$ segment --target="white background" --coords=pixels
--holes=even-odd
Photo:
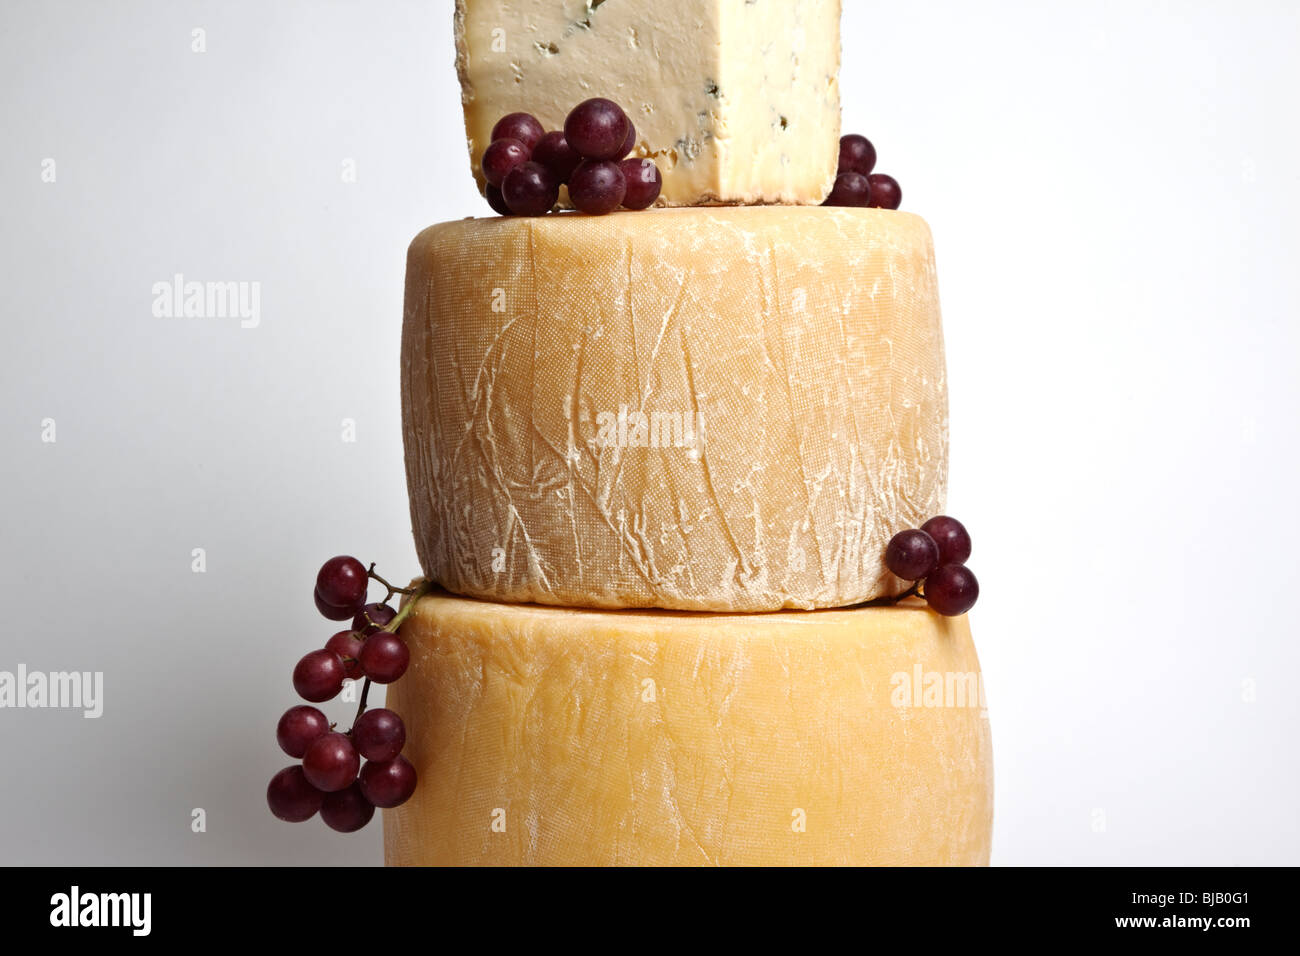
[[[296,658],[330,634],[307,595],[322,558],[354,551],[399,578],[417,573],[404,492],[397,375],[405,245],[427,223],[487,213],[469,178],[454,74],[450,2],[5,2],[0,11],[0,369],[0,668],[104,670],[106,714],[96,722],[65,711],[0,710],[0,863],[379,863],[379,824],[351,836],[273,821],[264,804],[265,780],[286,761],[272,740]],[[936,236],[952,389],[951,510],[972,528],[983,596],[972,617],[986,674],[996,755],[995,864],[1300,864],[1296,590],[1300,251],[1299,6],[1282,2],[846,2],[843,127],[867,134],[904,189],[904,207],[927,217]],[[172,277],[261,282],[262,325],[152,317],[152,284]],[[191,808],[206,808],[208,832],[190,833]],[[191,549],[206,548],[207,573],[191,573]],[[355,418],[358,441],[340,441],[341,419]],[[56,419],[57,443],[41,442],[43,418]],[[207,52],[190,52],[197,27],[206,29]],[[41,182],[44,159],[55,159],[56,182]]]

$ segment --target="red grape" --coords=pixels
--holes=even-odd
[[[373,817],[375,808],[362,794],[360,786],[355,782],[344,789],[324,795],[320,811],[322,820],[333,830],[345,833],[354,832],[364,827]]]
[[[396,612],[391,606],[381,603],[371,603],[362,608],[353,619],[352,628],[363,635],[367,635],[383,628],[396,616]]]
[[[484,152],[481,163],[484,176],[488,183],[500,187],[506,175],[514,168],[530,159],[530,152],[522,143],[513,139],[498,139],[491,143]]]
[[[384,762],[368,762],[361,770],[359,781],[361,792],[369,803],[382,808],[393,808],[407,801],[414,792],[417,782],[417,774],[413,765],[401,755],[392,760]]]
[[[360,764],[360,758],[351,740],[342,733],[330,732],[314,740],[308,747],[303,757],[303,769],[307,779],[313,786],[325,792],[334,792],[343,789],[356,779]]]
[[[617,209],[624,199],[627,187],[626,179],[618,163],[586,160],[574,171],[569,184],[569,193],[574,206],[580,211],[593,215],[602,215]]]
[[[308,781],[301,766],[293,765],[283,769],[274,775],[267,788],[267,804],[275,817],[290,822],[302,822],[313,816],[321,807],[325,795]]]
[[[493,142],[502,139],[513,139],[521,142],[530,153],[544,134],[544,130],[539,121],[530,114],[523,112],[515,112],[502,117],[495,125],[490,136]]]
[[[615,102],[599,97],[583,101],[569,113],[564,124],[564,132],[567,143],[585,158],[595,160],[606,160],[622,158],[627,152],[620,153],[627,139],[630,121],[622,109]]]
[[[979,592],[978,582],[972,572],[963,565],[950,564],[939,567],[927,577],[924,584],[924,597],[932,609],[945,616],[956,616],[967,612],[976,602]]]
[[[890,571],[899,577],[912,581],[923,579],[940,564],[940,551],[934,540],[923,530],[911,529],[897,533],[890,541],[886,549],[885,562]]]
[[[330,605],[323,600],[319,589],[314,590],[314,597],[316,608],[325,618],[335,621],[344,620],[353,615],[354,613],[353,609],[346,607],[337,607]]]
[[[307,701],[320,702],[331,699],[340,692],[346,673],[342,658],[334,651],[323,649],[310,652],[302,657],[295,667],[293,673],[293,685],[298,694]]]
[[[971,553],[972,544],[969,534],[960,521],[949,516],[941,515],[930,519],[922,525],[922,530],[933,538],[938,547],[941,564],[965,564]]]
[[[284,752],[293,758],[301,758],[312,741],[330,731],[329,722],[325,715],[317,708],[306,705],[297,705],[286,711],[278,721],[276,735],[277,741]]]
[[[870,200],[868,205],[875,208],[883,208],[893,210],[898,209],[901,204],[901,188],[896,180],[886,174],[879,174],[873,173],[868,177],[870,185]]]
[[[352,730],[354,744],[362,757],[369,761],[385,761],[393,759],[400,754],[406,739],[406,730],[400,717],[394,712],[385,708],[378,708],[365,711],[357,721]]]
[[[871,173],[876,161],[876,151],[870,141],[858,134],[847,134],[841,137],[838,169],[839,173],[854,172],[866,176]]]
[[[514,215],[505,203],[504,198],[499,188],[488,184],[485,189],[485,197],[490,207],[501,216],[510,216]]]
[[[629,118],[628,123],[628,131],[620,151],[616,157],[620,159],[629,155],[635,147],[637,137],[637,133],[635,127]]]
[[[822,205],[827,206],[864,207],[869,204],[870,189],[868,177],[855,172],[843,172],[837,175],[832,191]]]
[[[365,676],[376,683],[387,684],[399,679],[405,672],[409,662],[410,654],[405,642],[395,634],[385,631],[380,631],[366,639],[361,651],[359,660]]]
[[[622,203],[625,208],[633,210],[641,210],[649,207],[658,197],[662,188],[662,176],[655,162],[649,158],[631,158],[620,161],[619,165],[626,181],[626,191]]]
[[[347,616],[351,616],[364,605],[369,581],[366,569],[356,558],[348,556],[337,556],[324,563],[318,574],[316,588],[321,603],[337,609],[350,608]]]
[[[342,659],[344,666],[345,678],[356,680],[363,676],[357,659],[364,641],[354,630],[336,632],[325,644],[325,650],[334,652]]]
[[[551,210],[558,200],[559,184],[555,177],[545,166],[532,160],[516,166],[506,177],[502,185],[502,195],[507,206],[515,215],[532,216],[543,215]]]
[[[533,161],[540,163],[548,169],[559,182],[567,183],[574,170],[582,160],[582,156],[569,146],[562,131],[553,131],[545,134],[534,149],[532,155]]]

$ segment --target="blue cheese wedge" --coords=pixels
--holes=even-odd
[[[634,155],[654,158],[665,178],[659,205],[744,204],[820,204],[830,192],[837,170],[839,134],[840,0],[457,0],[455,17],[458,64],[470,157],[481,191],[485,185],[480,162],[497,119],[515,110],[533,113],[547,129],[560,129],[569,110],[584,99],[600,95],[623,105],[638,130]]]

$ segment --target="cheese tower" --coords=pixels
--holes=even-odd
[[[636,152],[662,171],[660,208],[596,216],[573,213],[469,219],[432,226],[414,239],[408,254],[401,370],[406,467],[416,551],[434,591],[421,598],[401,627],[412,665],[387,698],[408,726],[406,754],[421,780],[410,802],[384,813],[386,862],[396,865],[967,865],[988,863],[992,808],[991,746],[978,664],[965,616],[942,617],[917,598],[891,601],[910,587],[883,562],[890,537],[944,511],[947,473],[947,386],[932,237],[922,218],[889,209],[824,207],[839,161],[838,1],[714,0],[600,3],[571,0],[458,0],[455,21],[467,131],[475,175],[497,119],[525,111],[555,130],[579,101],[598,95],[619,101],[637,128]]]

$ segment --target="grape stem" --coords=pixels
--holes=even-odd
[[[411,596],[416,592],[417,588],[402,588],[394,586],[380,575],[376,573],[374,569],[376,565],[372,562],[367,572],[367,576],[377,581],[387,589],[387,593],[382,603],[387,603],[394,594],[402,594],[407,596]]]
[[[916,581],[906,590],[897,596],[889,597],[884,597],[865,602],[864,606],[872,607],[891,606],[896,604],[912,596],[923,596],[921,588],[922,581]]]
[[[382,628],[383,631],[396,632],[413,611],[419,599],[432,590],[432,584],[426,580],[411,588],[394,588],[373,572],[373,563],[368,574],[389,589],[389,597],[394,593],[402,593],[409,598],[390,622]],[[357,712],[352,723],[354,727],[367,708],[368,693],[373,682],[367,677],[364,681]],[[353,733],[350,728],[348,734]]]
[[[350,736],[356,724],[367,708],[367,702],[368,694],[372,681],[367,677],[364,682],[362,691],[359,700],[359,706],[351,726],[353,727],[347,732]]]

